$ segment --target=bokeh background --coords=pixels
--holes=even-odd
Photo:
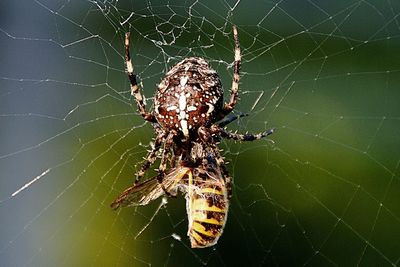
[[[7,266],[240,266],[337,266],[395,266],[400,264],[400,184],[399,178],[400,150],[400,21],[400,3],[395,1],[69,1],[39,1],[1,1],[0,7],[0,266]],[[220,73],[227,94],[232,79],[233,44],[231,28],[234,24],[238,26],[243,58],[240,100],[236,112],[246,112],[250,115],[231,124],[229,130],[256,132],[275,127],[277,131],[267,140],[243,144],[225,141],[220,144],[234,180],[234,194],[224,235],[214,248],[191,250],[186,234],[187,224],[184,198],[169,199],[165,206],[159,200],[145,207],[112,211],[109,205],[122,190],[130,185],[152,139],[152,127],[141,120],[129,91],[123,60],[123,35],[131,30],[133,59],[150,108],[156,85],[170,67],[187,56],[202,56]]]

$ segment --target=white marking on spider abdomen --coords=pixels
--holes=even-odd
[[[182,110],[186,110],[186,105],[187,103],[185,94],[182,92],[179,97],[179,109]]]
[[[207,104],[209,108],[207,112],[207,114],[209,114],[213,112],[214,110],[214,105],[213,105],[209,103],[205,103]]]
[[[167,108],[167,112],[168,111],[176,110],[178,108],[174,105],[170,106],[168,106]]]
[[[189,135],[187,121],[185,119],[181,119],[180,121],[181,129],[183,133],[186,137]]]
[[[182,88],[185,87],[185,86],[188,81],[189,77],[187,76],[183,76],[185,77],[181,77],[180,81],[180,85]]]
[[[189,135],[187,122],[186,117],[186,111],[187,101],[186,96],[183,91],[179,96],[179,109],[180,111],[178,115],[178,119],[180,120],[180,127],[183,133],[186,137]],[[182,82],[184,79],[183,77],[181,80],[181,85],[182,87]],[[183,83],[186,84],[187,80]]]
[[[186,117],[186,112],[184,111],[180,111],[178,116],[179,116],[180,119],[185,119]]]

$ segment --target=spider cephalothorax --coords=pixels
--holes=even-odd
[[[175,195],[179,189],[186,195],[188,219],[189,223],[188,232],[192,247],[201,248],[214,245],[221,235],[226,221],[231,191],[231,178],[225,166],[223,158],[220,154],[217,143],[220,138],[224,138],[242,141],[251,141],[263,138],[274,131],[270,130],[257,134],[238,134],[227,131],[223,127],[239,117],[224,118],[234,109],[237,101],[241,56],[237,29],[233,26],[233,32],[235,47],[235,59],[233,65],[233,78],[229,101],[224,104],[222,84],[218,75],[208,64],[204,59],[196,57],[187,58],[177,64],[169,71],[159,84],[154,101],[155,111],[151,112],[146,111],[144,101],[137,82],[129,52],[129,32],[125,37],[125,56],[127,69],[131,87],[131,93],[135,98],[141,115],[154,126],[156,136],[154,144],[141,168],[137,173],[135,184],[124,191],[111,205],[115,209],[121,206],[144,205],[164,194]],[[157,157],[161,158],[157,176],[142,183],[137,183],[147,170],[155,161]],[[167,173],[167,164],[169,168]]]
[[[160,83],[155,98],[155,108],[156,118],[159,124],[165,129],[180,131],[186,136],[189,136],[189,131],[195,131],[201,126],[208,126],[217,119],[216,116],[222,110],[223,104],[223,91],[220,79],[216,71],[212,69],[204,59],[195,57],[187,58],[180,62],[171,69]]]

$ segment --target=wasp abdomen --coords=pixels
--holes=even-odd
[[[228,206],[227,190],[223,181],[212,181],[208,180],[194,187],[188,201],[188,214],[189,224],[188,235],[190,238],[192,248],[199,248],[208,247],[216,244],[223,231],[224,226],[227,218]]]

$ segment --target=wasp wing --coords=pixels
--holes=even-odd
[[[166,192],[172,195],[176,195],[177,189],[178,184],[181,180],[187,173],[190,169],[186,167],[173,168],[167,175],[166,175],[161,183],[158,182],[157,177],[154,177],[142,183],[133,186],[128,188],[111,204],[111,208],[115,210],[121,207],[146,205],[163,195]]]

